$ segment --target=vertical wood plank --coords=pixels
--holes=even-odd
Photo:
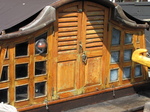
[[[28,65],[29,73],[28,72],[29,77],[28,75],[30,81],[29,82],[28,87],[29,85],[29,93],[28,91],[29,97],[29,103],[32,104],[34,100],[34,94],[35,96],[34,91],[35,90],[34,83],[34,48],[35,50],[34,42],[34,38],[33,38],[29,40],[28,48],[28,52],[30,57],[29,56],[30,60],[30,61]]]
[[[15,101],[16,94],[15,93],[15,68],[14,61],[15,51],[14,46],[15,45],[11,44],[9,50],[10,54],[9,52],[10,61],[9,65],[10,63],[9,70],[9,78],[10,82],[9,85],[10,83],[9,88],[9,100],[11,105],[14,105]]]
[[[53,52],[52,52],[54,48],[53,47],[53,43],[54,45],[53,41],[54,37],[53,39],[53,24],[52,24],[49,29],[48,34],[47,43],[48,41],[48,60],[47,61],[48,65],[46,69],[47,69],[48,76],[47,77],[47,100],[50,100],[48,101],[52,100],[52,98],[53,92],[52,94],[53,90],[53,82],[54,84],[53,79],[52,77],[55,77],[53,76],[53,72],[52,72],[54,68],[53,63]]]

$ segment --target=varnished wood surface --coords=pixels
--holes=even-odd
[[[84,3],[80,1],[78,2],[74,2],[70,4],[65,5],[57,9],[57,20],[52,24],[30,35],[23,37],[19,37],[13,40],[11,39],[0,43],[1,49],[0,55],[1,59],[0,66],[0,72],[2,73],[3,66],[8,66],[8,70],[9,76],[8,81],[0,82],[0,89],[8,88],[8,103],[15,106],[19,108],[25,107],[30,105],[39,104],[45,105],[45,101],[56,103],[73,99],[80,98],[96,94],[103,92],[111,91],[115,89],[125,88],[135,83],[143,83],[147,78],[147,68],[142,65],[142,74],[139,78],[134,76],[135,72],[135,66],[139,64],[129,61],[127,62],[123,61],[124,54],[124,50],[130,49],[133,51],[138,48],[145,48],[145,35],[143,29],[139,29],[135,30],[121,25],[117,23],[112,20],[109,20],[111,15],[111,9],[98,4],[86,1]],[[46,55],[39,55],[35,54],[35,38],[40,35],[47,32],[48,49]],[[24,64],[26,63],[28,64],[28,76],[24,78],[18,79],[15,78],[15,64]],[[28,85],[28,96],[26,100],[16,101],[15,96],[15,88],[24,85]],[[15,45],[24,42],[28,42],[28,56],[15,57]],[[46,73],[35,77],[35,63],[40,61],[46,61]],[[112,34],[112,29],[115,28],[121,31],[120,45],[116,46],[111,46]],[[35,97],[35,84],[40,82],[45,82],[45,95],[39,97]],[[112,51],[120,51],[119,59],[119,63],[110,63],[111,55]],[[110,69],[118,69],[118,80],[113,82],[110,81]],[[123,79],[123,67],[127,67],[131,65],[131,78]],[[133,34],[132,44],[124,44],[125,37],[125,33],[129,33]],[[87,63],[83,62],[83,55],[87,56]],[[5,57],[7,51],[9,57]]]

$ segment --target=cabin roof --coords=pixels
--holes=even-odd
[[[123,9],[124,10],[134,17],[138,18],[142,20],[145,20],[150,19],[150,13],[149,15],[150,6],[150,2],[118,2],[118,3]]]
[[[0,40],[5,39],[11,38],[19,36],[28,34],[36,31],[42,28],[55,21],[56,18],[54,17],[56,16],[55,9],[60,6],[64,4],[69,3],[75,1],[81,1],[79,0],[12,0],[14,1],[6,0],[2,0],[0,3],[0,16],[1,14],[0,23]],[[90,0],[99,3],[107,7],[113,8],[113,14],[112,19],[126,25],[130,27],[139,28],[149,28],[149,22],[147,21],[138,20],[138,19],[134,17],[123,11],[121,7],[118,5],[109,1],[110,0]],[[14,27],[18,25],[19,26],[21,27],[16,31],[8,32],[10,33],[5,32],[5,31]]]
[[[49,3],[54,2],[54,0],[1,0],[0,3],[0,31],[7,29],[19,23],[33,15],[44,8]]]

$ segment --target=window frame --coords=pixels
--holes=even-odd
[[[141,71],[143,75],[140,77],[134,77],[135,68],[134,68],[136,65],[136,63],[131,60],[133,59],[125,61],[124,58],[124,51],[127,50],[132,50],[131,52],[131,56],[132,58],[132,54],[135,49],[139,48],[143,48],[145,46],[144,41],[144,33],[141,29],[137,29],[136,31],[128,29],[128,28],[120,26],[115,25],[117,24],[112,24],[112,22],[109,26],[109,47],[108,49],[110,53],[110,57],[109,62],[110,66],[109,67],[109,72],[111,69],[115,69],[119,68],[118,73],[118,81],[115,81],[113,82],[109,80],[108,84],[109,84],[110,88],[112,85],[117,86],[127,84],[140,82],[141,81],[143,80],[144,82],[144,74],[146,74],[144,70],[145,69],[142,65],[141,70]],[[112,30],[114,27],[115,29],[120,30],[121,34],[119,35],[121,36],[120,39],[120,44],[118,45],[112,45],[112,32],[113,34]],[[118,51],[120,52],[119,61],[120,62],[115,63],[111,63],[111,52],[113,52],[114,51]],[[131,69],[130,78],[123,78],[123,68],[125,67],[129,67],[127,66],[131,66]],[[132,35],[130,43],[125,43],[126,34],[128,34]],[[110,80],[110,76],[108,76],[109,78]]]

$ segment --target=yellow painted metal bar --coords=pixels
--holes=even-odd
[[[150,58],[147,57],[142,54],[147,53],[147,49],[138,49],[134,51],[132,55],[132,61],[139,63],[146,66],[150,67]]]

